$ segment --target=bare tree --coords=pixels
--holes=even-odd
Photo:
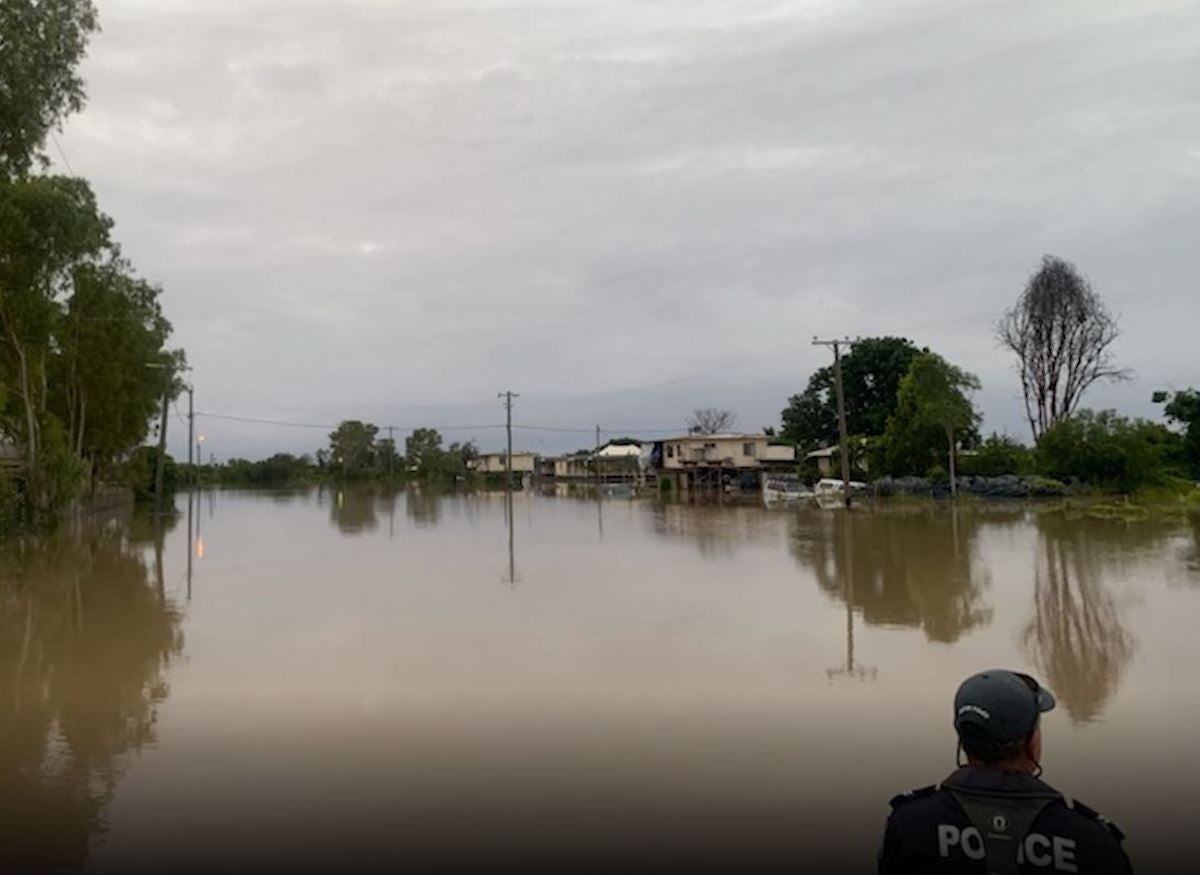
[[[690,432],[705,434],[716,434],[732,428],[736,422],[737,416],[730,411],[711,408],[696,408],[687,420],[687,425]]]
[[[1077,408],[1084,392],[1096,381],[1128,379],[1128,371],[1115,367],[1109,348],[1119,335],[1118,323],[1088,282],[1072,264],[1054,256],[1043,256],[1041,268],[1031,276],[1015,307],[1007,311],[997,328],[999,340],[1017,355],[1027,415],[1035,441],[1057,421],[1071,416]]]

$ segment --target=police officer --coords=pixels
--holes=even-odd
[[[954,703],[954,723],[960,746],[960,768],[940,784],[894,797],[879,856],[879,875],[902,873],[986,873],[990,875],[1018,875],[1059,872],[1086,875],[1127,875],[1133,871],[1121,844],[1123,835],[1115,826],[1079,802],[1071,802],[1039,778],[1041,750],[1040,715],[1056,707],[1053,695],[1028,675],[1005,670],[989,670],[968,678],[959,686]]]

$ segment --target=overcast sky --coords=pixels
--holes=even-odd
[[[85,67],[91,100],[58,139],[74,171],[92,180],[128,257],[165,290],[164,305],[193,366],[198,411],[323,425],[353,416],[399,427],[501,424],[498,390],[517,390],[516,423],[583,429],[679,428],[693,406],[730,407],[748,431],[777,423],[782,406],[829,354],[810,345],[812,336],[902,334],[980,375],[985,428],[1026,436],[1016,375],[992,328],[1045,252],[1075,261],[1122,319],[1118,359],[1136,372],[1131,383],[1093,390],[1086,403],[1152,416],[1151,390],[1200,384],[1198,265],[1200,261],[1200,8],[1176,2],[748,2],[744,0],[478,0],[98,0],[102,24]],[[316,449],[325,432],[204,419],[200,427],[219,458]],[[517,447],[547,452],[590,444],[590,434],[519,430]],[[499,449],[502,430],[445,431]],[[187,454],[176,419],[172,452]]]

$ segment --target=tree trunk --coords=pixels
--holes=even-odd
[[[956,468],[956,451],[955,447],[954,434],[952,429],[947,429],[947,433],[949,445],[949,471],[951,490],[951,495],[953,499],[957,499]]]
[[[86,416],[87,400],[86,395],[81,393],[79,403],[78,426],[75,444],[75,454],[79,459],[83,459],[83,444],[86,421]]]
[[[10,334],[18,359],[18,376],[20,384],[20,391],[25,408],[27,433],[26,438],[26,454],[31,476],[33,476],[37,463],[37,421],[35,404],[31,396],[27,356],[19,341],[10,330]]]

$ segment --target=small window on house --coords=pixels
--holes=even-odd
[[[755,444],[751,442],[743,443],[743,455],[749,457],[754,457],[756,454],[756,448]]]
[[[703,445],[705,449],[717,449],[717,442],[707,442]]]
[[[667,458],[674,458],[675,454],[675,445],[667,445]]]

